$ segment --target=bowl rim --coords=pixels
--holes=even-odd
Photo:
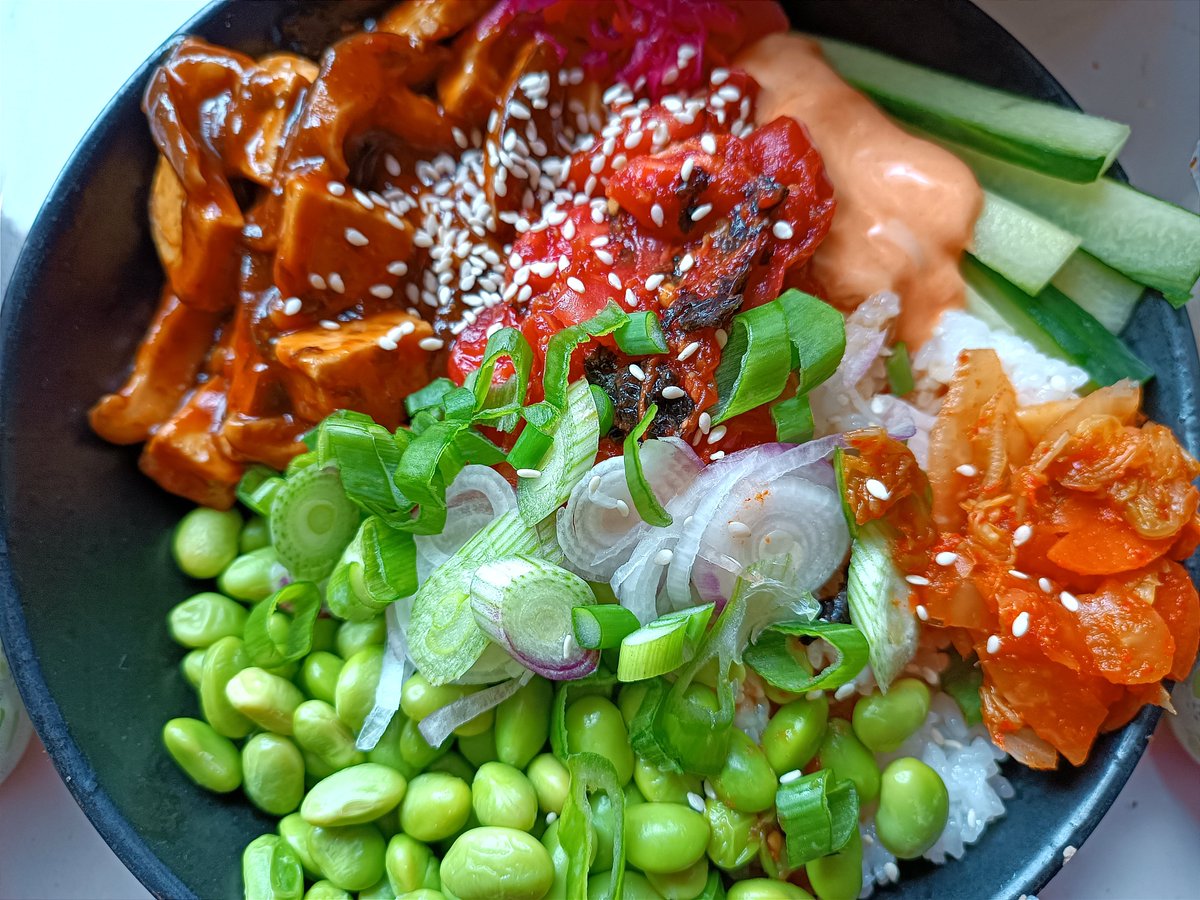
[[[46,683],[30,639],[9,558],[7,509],[0,493],[0,639],[30,719],[53,764],[78,805],[117,857],[150,893],[158,897],[193,897],[194,893],[152,849],[98,782],[96,772],[87,760]],[[18,297],[37,272],[31,261],[52,230],[76,169],[84,166],[113,125],[114,109],[141,94],[150,73],[182,37],[206,27],[237,10],[235,0],[212,0],[163,41],[130,75],[88,126],[56,177],[25,238],[0,305],[0,372],[3,368]],[[1135,769],[1163,711],[1148,705],[1118,733],[1119,738],[1108,751],[1108,767],[1090,793],[1064,817],[1055,832],[1059,840],[1026,856],[1013,874],[1022,897],[1039,892],[1065,864],[1056,846],[1080,846],[1107,812]],[[1058,80],[1028,48],[985,11],[968,0],[956,0],[973,9],[983,22],[1007,35],[1026,62],[1057,95],[1055,103],[1079,111],[1079,105]],[[1128,179],[1118,159],[1106,174],[1128,184]],[[1193,372],[1199,367],[1196,343],[1189,341]],[[1187,435],[1179,437],[1194,456],[1200,449]],[[5,446],[0,442],[0,472],[5,467]]]

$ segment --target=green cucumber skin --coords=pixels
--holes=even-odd
[[[1155,374],[1099,322],[1057,289],[1048,287],[1034,299],[971,257],[966,256],[962,268],[965,281],[1015,332],[1046,354],[1068,361],[1085,371],[1096,386],[1107,386],[1125,377],[1144,384]]]
[[[1144,287],[1080,249],[1051,280],[1051,284],[1103,324],[1113,334],[1119,334],[1127,324],[1144,293]]]
[[[975,226],[971,252],[983,263],[1029,294],[1038,294],[1062,268],[1078,247],[1080,239],[1043,218],[1004,198],[985,191],[983,210]]]
[[[827,59],[850,84],[871,96],[879,105],[897,117],[940,136],[1055,177],[1082,183],[1094,181],[1108,169],[1131,132],[1126,125],[978,84],[925,67],[902,61],[869,49],[829,39],[819,39]]]

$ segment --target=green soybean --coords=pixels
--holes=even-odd
[[[408,721],[401,711],[397,711],[374,747],[366,753],[367,761],[387,765],[410,779],[420,772],[420,767],[415,766],[406,761],[401,753],[401,738],[404,727]]]
[[[196,649],[187,653],[181,661],[180,667],[185,680],[197,691],[200,687],[205,653],[205,649]]]
[[[291,614],[276,610],[270,613],[267,621],[266,630],[271,640],[277,645],[282,645],[286,643],[292,620]],[[274,667],[264,667],[264,671],[290,681],[294,679],[299,670],[300,660],[291,660]]]
[[[692,793],[699,794],[703,788],[699,776],[665,770],[639,756],[635,758],[633,781],[645,799],[654,802],[670,802],[684,804],[688,803],[687,794]]]
[[[277,828],[279,836],[293,851],[301,863],[307,877],[311,880],[318,880],[322,878],[322,874],[311,854],[309,843],[312,827],[299,813],[293,812],[280,819]]]
[[[249,667],[240,671],[229,680],[225,688],[226,697],[233,708],[261,728],[280,734],[291,735],[293,728],[293,717],[296,709],[304,700],[303,694],[292,682],[257,667]]]
[[[243,789],[246,795],[255,806],[271,815],[282,816],[295,810],[303,797],[305,768],[303,757],[293,742],[276,734],[260,733],[248,739],[242,749]]]
[[[715,691],[709,687],[701,684],[691,684],[682,696],[682,708],[680,715],[685,721],[696,719],[702,721],[720,713],[720,702]],[[720,729],[705,729],[697,733],[689,736],[689,741],[697,746],[695,752],[709,757],[726,752],[727,731]]]
[[[325,760],[308,750],[301,748],[301,752],[304,759],[306,772],[306,784],[310,787],[322,779],[332,774],[337,770],[328,764]]]
[[[380,615],[370,620],[359,622],[351,621],[343,622],[338,628],[336,636],[336,651],[343,659],[348,660],[357,653],[369,647],[381,647],[386,641],[386,623],[384,617]]]
[[[758,854],[761,843],[761,835],[757,816],[731,809],[717,799],[708,799],[705,814],[709,824],[710,834],[707,849],[708,858],[718,867],[727,870],[739,869],[748,864]]]
[[[354,736],[330,704],[321,700],[308,700],[298,704],[293,713],[293,734],[298,744],[305,750],[319,757],[334,770],[340,770],[366,761],[366,756],[356,748]]]
[[[202,592],[183,601],[171,609],[167,618],[169,632],[173,640],[185,647],[194,648],[206,648],[219,639],[230,636],[241,636],[247,617],[246,609],[226,596],[212,592]]]
[[[841,851],[807,863],[806,870],[808,877],[814,891],[821,900],[856,900],[862,889],[862,844],[859,829],[854,828],[849,841]]]
[[[459,752],[473,766],[477,768],[487,763],[498,760],[495,743],[494,729],[488,729],[476,735],[458,738],[457,745]]]
[[[478,688],[474,686],[456,685],[433,686],[419,673],[410,677],[402,686],[401,708],[410,719],[419,722],[432,713],[464,697],[477,692]],[[494,710],[488,710],[456,729],[454,733],[460,736],[476,736],[486,731],[492,726],[494,719]]]
[[[304,876],[300,861],[287,844],[274,834],[264,834],[249,843],[243,854],[243,880],[245,896],[257,900],[300,900],[304,890]]]
[[[858,793],[860,802],[864,806],[871,803],[880,795],[880,773],[873,755],[856,737],[850,723],[843,719],[830,719],[817,755],[821,768],[831,769],[837,779],[848,779],[853,782]]]
[[[712,786],[719,799],[730,808],[745,812],[760,812],[772,808],[778,783],[774,771],[761,748],[742,731],[735,728],[731,731],[729,752],[721,771],[711,779]]]
[[[268,524],[265,518],[261,516],[252,516],[242,529],[239,539],[239,550],[242,555],[268,546],[271,542]]]
[[[440,863],[429,847],[406,834],[401,833],[392,837],[388,843],[385,858],[386,874],[396,895],[402,895],[424,888],[439,890],[441,886],[439,870]]]
[[[219,734],[207,723],[191,718],[176,718],[167,722],[162,731],[163,742],[168,752],[189,778],[203,788],[218,793],[227,793],[234,790],[241,784],[242,778],[241,760],[237,749],[229,739]]]
[[[623,879],[621,900],[663,900],[662,896],[651,884],[646,875],[626,868]],[[587,896],[589,900],[600,900],[607,895],[611,881],[611,871],[606,871],[589,878]]]
[[[866,747],[876,753],[888,753],[896,751],[923,723],[929,711],[930,703],[930,690],[923,681],[912,678],[904,678],[896,681],[886,694],[877,693],[861,698],[854,707],[852,721],[855,734]]]
[[[236,557],[242,522],[240,514],[235,510],[222,511],[201,507],[186,514],[176,528],[172,543],[172,551],[178,567],[188,576],[201,579],[214,578]]]
[[[255,602],[266,598],[279,589],[284,570],[273,547],[266,546],[249,552],[245,552],[229,563],[217,580],[218,588],[226,595],[245,602]]]
[[[337,680],[344,665],[344,660],[332,653],[320,649],[309,653],[302,662],[299,677],[300,686],[309,697],[332,705],[335,701]]]
[[[770,764],[777,775],[804,768],[816,753],[821,744],[828,720],[828,701],[823,693],[811,700],[803,698],[792,701],[779,708],[769,721],[762,735],[762,748]]]
[[[250,663],[242,639],[228,636],[217,641],[206,650],[201,673],[200,698],[202,711],[205,718],[219,734],[231,738],[245,737],[254,727],[252,722],[233,707],[226,695],[226,686],[232,678]]]
[[[396,900],[396,894],[392,888],[388,880],[385,875],[380,880],[370,887],[364,890],[359,892],[357,896],[358,900]]]
[[[401,805],[401,825],[404,832],[417,839],[428,843],[449,837],[457,832],[465,825],[471,812],[471,790],[467,783],[461,779],[442,773],[425,773],[416,777],[409,783],[407,792]]]
[[[456,900],[456,898],[451,898],[444,894],[439,890],[422,888],[404,895],[403,900]]]
[[[399,810],[398,807],[372,821],[379,829],[386,840],[390,840],[394,836],[400,833],[401,829],[399,821]]]
[[[444,891],[462,900],[492,900],[498,896],[508,900],[540,900],[545,897],[554,881],[554,870],[550,856],[545,847],[529,834],[514,829],[488,826],[472,829],[459,836],[441,862],[440,875]]]
[[[606,871],[611,870],[612,865],[616,825],[615,811],[607,793],[601,792],[590,796],[589,803],[591,810],[591,822],[594,835],[593,848],[593,859],[590,867],[591,871]]]
[[[335,619],[325,616],[321,616],[314,622],[311,652],[323,651],[336,655],[336,640],[339,624]]]
[[[310,834],[309,845],[312,858],[327,880],[337,887],[350,891],[364,890],[375,884],[384,874],[385,841],[378,828],[371,824],[335,827],[315,826]]]
[[[400,732],[399,748],[402,759],[418,771],[426,768],[434,761],[449,751],[449,741],[439,747],[432,747],[420,732],[418,724],[412,720],[406,719]]]
[[[301,816],[313,826],[336,826],[364,824],[384,815],[397,807],[405,796],[407,781],[401,774],[388,767],[371,763],[363,763],[339,771],[323,779],[310,790],[300,807]]]
[[[682,870],[672,873],[647,873],[646,877],[652,887],[666,900],[694,900],[701,895],[707,885],[709,872],[708,862],[703,857],[697,862]]]
[[[610,761],[616,770],[618,782],[623,785],[631,779],[634,767],[634,759],[627,730],[619,710],[611,701],[598,696],[585,696],[573,702],[567,708],[565,718],[568,753],[587,752],[597,753]]]
[[[532,760],[525,772],[535,790],[538,799],[539,809],[542,814],[550,813],[561,814],[569,790],[570,776],[566,766],[552,754],[540,754]]]
[[[303,900],[354,900],[354,895],[349,892],[337,887],[327,880],[318,880],[304,894]]]
[[[883,772],[879,797],[879,808],[876,815],[876,827],[879,840],[888,850],[901,859],[916,858],[928,850],[941,836],[948,818],[948,791],[939,774],[920,760],[909,756],[892,761]]]
[[[647,803],[627,808],[625,815],[625,843],[628,862],[647,872],[669,873],[679,871],[696,863],[705,853],[710,835],[707,820],[688,806],[670,803]]]
[[[463,755],[457,752],[452,751],[446,753],[435,760],[426,767],[426,771],[435,772],[440,772],[460,778],[469,783],[474,779],[476,770]]]
[[[494,728],[495,736],[496,758],[501,762],[523,770],[544,747],[549,735],[553,689],[549,681],[540,677],[535,677],[513,695],[502,702],[496,707]]]
[[[518,769],[500,762],[487,762],[481,766],[475,774],[471,787],[472,805],[480,824],[484,826],[497,826],[529,831],[533,826],[538,814],[538,799],[530,780]]]
[[[785,881],[768,878],[755,878],[737,882],[726,892],[726,900],[813,900],[812,895],[798,886]]]
[[[348,657],[339,674],[336,687],[334,704],[338,715],[356,736],[361,729],[366,717],[374,706],[376,691],[380,680],[384,652],[382,647],[371,645]]]
[[[559,839],[559,823],[556,819],[546,829],[540,840],[550,856],[553,868],[554,878],[547,896],[552,897],[567,897],[567,881],[568,859]],[[589,885],[594,879],[589,878]],[[596,848],[593,841],[593,852]]]

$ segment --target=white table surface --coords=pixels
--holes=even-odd
[[[1200,135],[1200,3],[1195,0],[979,0],[980,4],[1033,51],[1087,110],[1132,124],[1133,136],[1121,158],[1135,185],[1195,210],[1199,203],[1186,165]],[[3,213],[23,229],[29,226],[42,199],[78,138],[130,71],[201,4],[195,0],[0,0],[0,185]],[[1041,895],[1044,900],[1182,900],[1200,895],[1200,772],[1165,727],[1160,727],[1140,765],[1095,833]],[[35,738],[17,769],[0,788],[0,898],[140,898],[149,896],[111,852],[76,805]],[[11,265],[11,246],[1,248],[5,270]]]

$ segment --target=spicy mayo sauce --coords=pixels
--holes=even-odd
[[[849,311],[875,292],[891,289],[902,298],[897,337],[916,347],[928,338],[942,311],[963,306],[964,288],[957,263],[968,246],[982,203],[982,192],[966,165],[945,150],[910,135],[892,123],[868,99],[844,82],[826,63],[816,42],[797,34],[773,34],[757,42],[734,60],[761,85],[755,120],[761,124],[789,115],[807,127],[834,186],[837,208],[830,231],[812,258],[810,273],[827,301]]]

